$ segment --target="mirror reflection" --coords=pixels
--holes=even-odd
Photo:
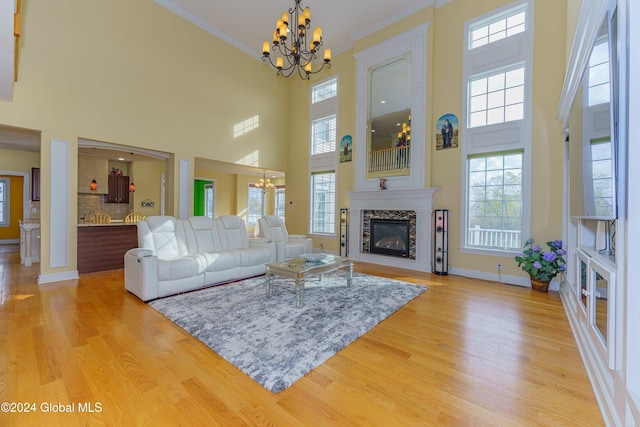
[[[596,327],[606,344],[607,340],[607,329],[608,315],[607,317],[608,306],[607,302],[608,298],[609,284],[608,280],[595,271],[595,318],[594,322]]]
[[[401,56],[371,68],[369,75],[369,88],[370,92],[368,110],[368,177],[379,177],[409,175],[411,131],[411,53]]]
[[[572,216],[593,217],[611,219],[615,218],[615,150],[612,129],[612,71],[613,45],[609,36],[609,28],[605,19],[597,37],[583,77],[581,88],[578,92],[570,113],[569,126],[569,148],[570,152],[572,193],[570,210]]]
[[[580,287],[579,291],[580,301],[583,309],[586,311],[587,305],[587,266],[586,262],[580,259],[579,262],[580,266],[579,271],[580,276],[579,283]]]

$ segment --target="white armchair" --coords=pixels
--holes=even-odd
[[[297,257],[303,254],[313,252],[313,244],[312,239],[302,235],[288,234],[286,227],[283,221],[280,217],[273,215],[268,215],[258,219],[258,235],[263,238],[267,238],[276,243],[276,257],[278,262]]]

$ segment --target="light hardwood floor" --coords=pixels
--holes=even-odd
[[[124,290],[122,270],[82,275],[81,279],[37,286],[38,263],[29,268],[19,265],[19,253],[5,250],[0,252],[0,402],[35,403],[35,413],[0,413],[0,426],[149,425],[268,426],[602,426],[603,421],[557,292],[543,294],[524,288],[451,276],[444,277],[360,264],[357,270],[427,285],[431,288],[285,391],[273,395],[153,309]],[[56,409],[74,410],[70,413],[50,412]]]

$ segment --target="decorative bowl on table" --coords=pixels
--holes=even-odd
[[[299,256],[307,262],[319,262],[323,260],[327,255],[323,253],[311,253],[307,254],[302,254]]]

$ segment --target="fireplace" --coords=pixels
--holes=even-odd
[[[409,220],[381,219],[376,219],[372,218],[370,221],[370,253],[382,254],[404,258],[409,258],[409,246],[410,248],[409,235],[410,224]]]
[[[349,217],[349,257],[356,261],[375,264],[383,266],[391,266],[418,271],[431,272],[432,265],[431,260],[432,248],[431,233],[432,201],[436,188],[396,189],[379,190],[376,185],[376,190],[360,190],[349,193],[350,202]],[[376,219],[399,220],[409,220],[408,257],[390,256],[386,254],[372,253],[371,230],[371,221]],[[391,183],[395,182],[390,178]]]

